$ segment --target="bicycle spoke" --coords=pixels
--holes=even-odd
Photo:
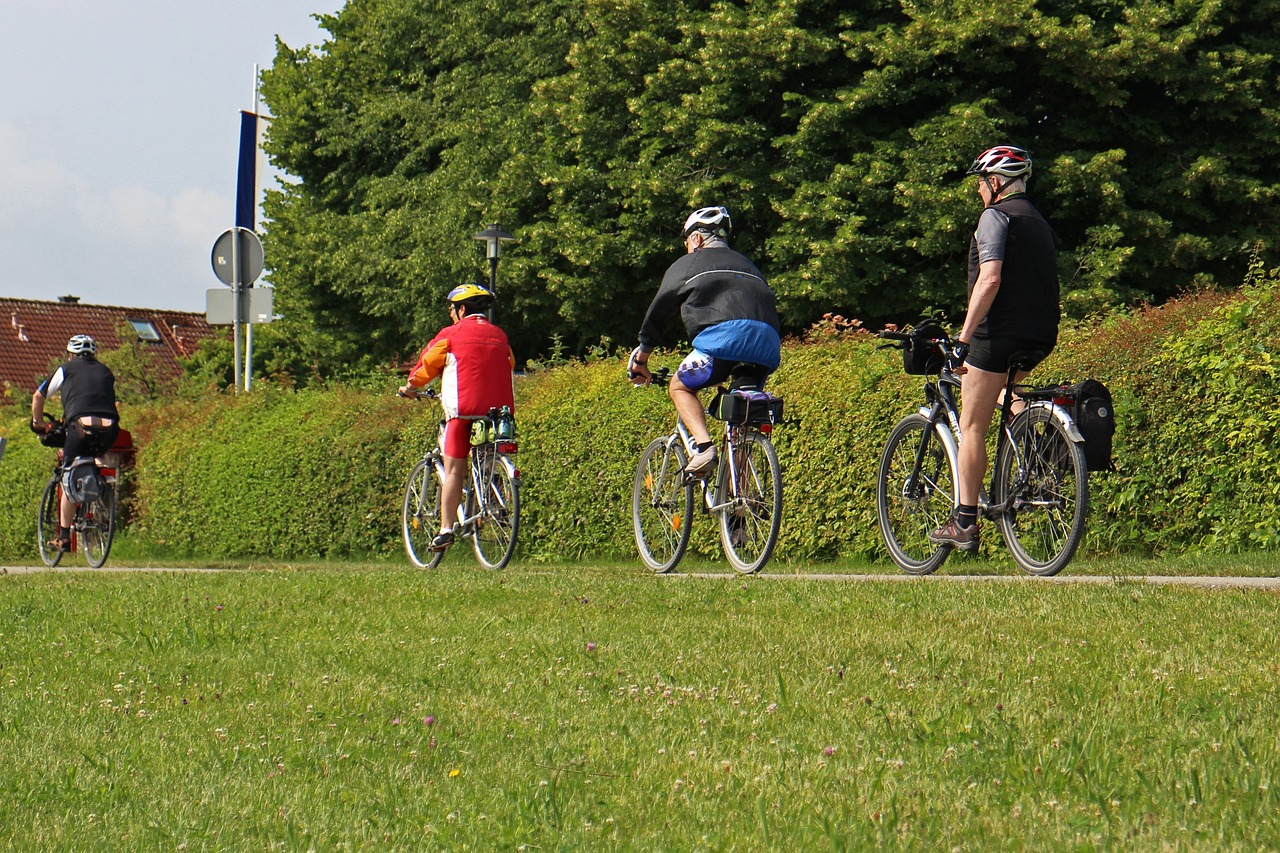
[[[877,481],[877,508],[881,534],[892,559],[903,571],[913,574],[927,574],[936,570],[949,555],[950,547],[933,545],[928,538],[929,534],[946,523],[954,509],[956,472],[954,459],[939,435],[940,428],[919,415],[911,415],[896,425],[890,434],[880,460]]]
[[[1010,427],[1009,438],[995,465],[995,486],[999,503],[1007,503],[1007,510],[1000,518],[1001,528],[1016,562],[1027,572],[1038,575],[1054,575],[1068,564],[1083,537],[1088,498],[1086,469],[1082,450],[1073,442],[1047,406],[1033,406],[1021,413]]]
[[[655,572],[670,572],[682,557],[687,547],[692,526],[693,486],[685,484],[682,470],[687,460],[678,439],[665,437],[653,440],[642,453],[633,486],[632,507],[633,531],[641,559]]]
[[[733,437],[732,460],[723,460],[719,478],[718,497],[725,507],[719,511],[722,546],[729,561],[735,570],[745,574],[759,571],[771,556],[780,532],[782,489],[781,472],[775,450],[766,436],[755,432],[743,432]]]

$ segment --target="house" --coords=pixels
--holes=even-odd
[[[164,380],[177,378],[183,372],[178,358],[191,354],[205,339],[229,335],[228,329],[216,329],[208,324],[203,313],[80,304],[78,296],[62,296],[56,302],[0,298],[0,390],[9,386],[27,395],[51,372],[52,366],[67,360],[66,343],[75,334],[87,334],[94,338],[100,352],[119,348],[128,341],[121,336],[129,326],[137,333],[137,340],[144,342],[154,368]]]

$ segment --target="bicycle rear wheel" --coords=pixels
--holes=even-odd
[[[473,465],[479,464],[477,481],[483,486],[483,496],[474,502],[480,512],[475,524],[472,541],[476,556],[480,563],[489,569],[504,569],[513,556],[517,543],[520,509],[520,486],[514,472],[514,466],[506,456],[495,452],[487,452],[477,464],[473,455]]]
[[[782,476],[775,448],[767,437],[755,431],[745,431],[739,434],[736,447],[731,448],[733,464],[727,459],[721,459],[717,494],[718,501],[730,504],[718,512],[722,547],[729,562],[736,571],[745,574],[757,573],[770,558],[779,537],[782,509]]]
[[[106,483],[100,479],[98,497],[83,504],[78,512],[79,517],[80,543],[90,568],[99,568],[104,564],[110,552],[114,536],[116,511],[116,494],[114,485]]]
[[[1088,503],[1087,469],[1083,449],[1072,440],[1062,424],[1047,406],[1033,405],[1017,415],[1010,425],[1011,442],[1006,440],[995,462],[993,494],[996,505],[1007,504],[1007,510],[999,518],[1000,529],[1017,564],[1030,575],[1054,576],[1069,563],[1083,537]]]
[[[877,509],[881,534],[892,559],[906,574],[924,575],[936,571],[950,554],[951,546],[938,546],[929,541],[929,534],[946,523],[954,509],[956,497],[956,459],[940,433],[946,428],[916,413],[901,420],[891,432],[879,462],[877,478]]]
[[[420,460],[411,471],[405,486],[402,508],[402,535],[406,553],[412,564],[418,567],[427,569],[436,568],[443,556],[443,552],[431,550],[431,541],[440,528],[440,500],[443,477],[437,457],[434,453]]]
[[[632,508],[634,537],[642,560],[654,573],[666,573],[674,569],[685,553],[691,534],[694,503],[694,488],[692,483],[686,483],[683,470],[688,458],[680,440],[671,435],[653,439],[642,453],[634,480]]]
[[[37,522],[37,535],[39,552],[44,563],[51,568],[57,566],[64,552],[50,547],[49,542],[58,536],[60,527],[60,489],[56,473],[49,481],[42,496]]]

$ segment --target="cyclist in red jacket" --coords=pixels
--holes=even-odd
[[[490,409],[508,406],[514,412],[513,372],[515,360],[505,332],[489,321],[486,314],[495,299],[492,292],[479,284],[464,284],[452,289],[447,297],[452,325],[445,327],[424,348],[400,393],[406,395],[441,377],[440,397],[446,417],[442,446],[445,472],[441,498],[441,532],[433,538],[432,549],[442,551],[451,546],[470,453],[470,428],[472,420],[488,415]]]

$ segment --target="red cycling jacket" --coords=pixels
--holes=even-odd
[[[515,362],[506,334],[481,314],[469,314],[458,322],[441,330],[423,350],[408,378],[408,384],[416,388],[421,387],[437,377],[441,377],[441,399],[447,418],[485,416],[493,407],[510,406],[514,412],[513,373]]]

